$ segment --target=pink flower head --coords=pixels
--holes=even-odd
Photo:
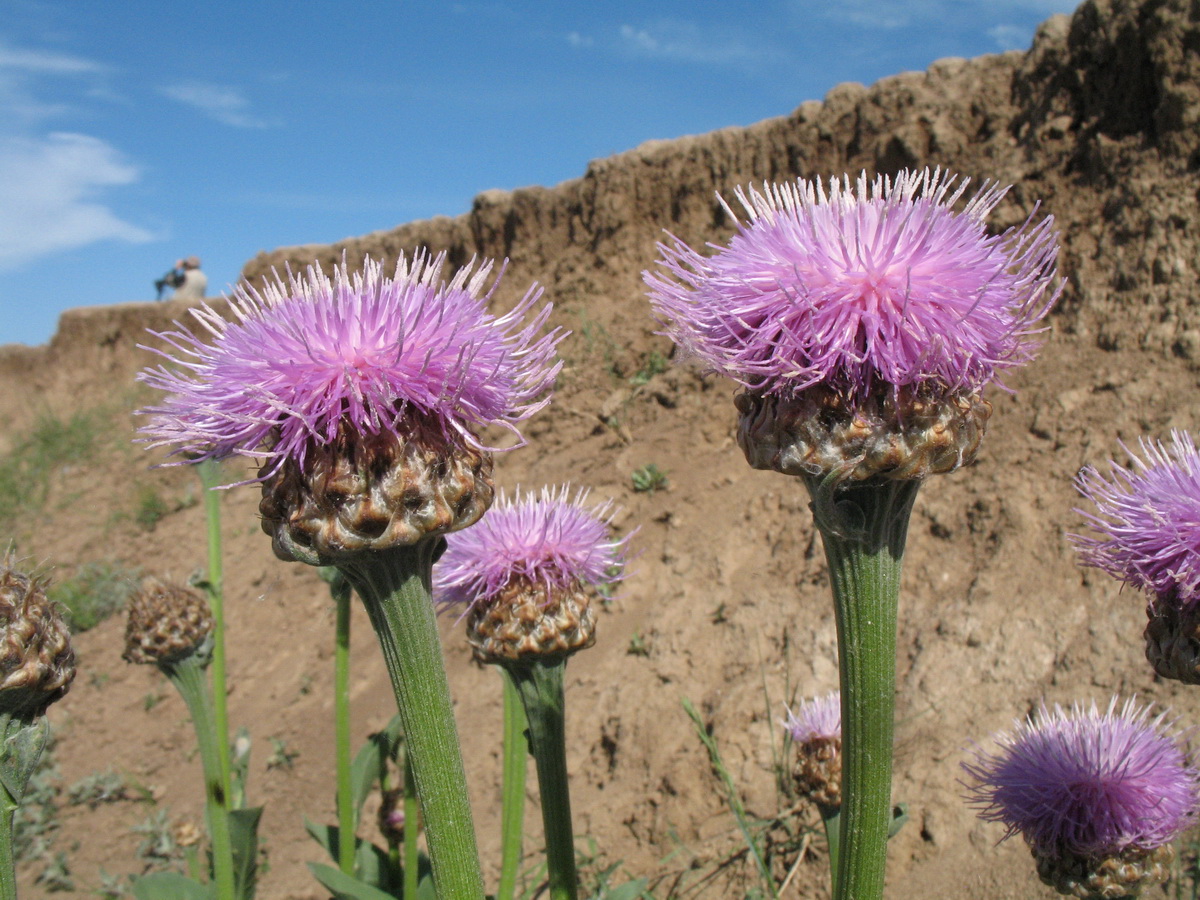
[[[1200,454],[1191,435],[1175,430],[1168,445],[1143,439],[1139,442],[1145,461],[1121,445],[1134,464],[1130,471],[1109,460],[1111,477],[1106,478],[1093,466],[1084,467],[1075,480],[1077,490],[1096,505],[1096,514],[1078,510],[1098,534],[1093,536],[1069,535],[1084,565],[1097,567],[1113,576],[1186,609],[1200,600]]]
[[[972,761],[962,766],[975,783],[968,786],[968,798],[982,819],[1004,823],[1010,836],[1020,831],[1037,854],[1055,859],[1067,855],[1101,858],[1132,848],[1150,850],[1168,843],[1195,822],[1200,801],[1200,775],[1177,744],[1163,713],[1151,719],[1149,707],[1140,708],[1130,699],[1118,710],[1116,697],[1104,712],[1075,706],[1069,713],[1056,705],[1051,713],[1043,702],[1036,717],[1018,722],[1014,730],[995,737],[1000,749],[992,755],[979,750]]]
[[[853,189],[849,180],[801,181],[735,192],[749,219],[745,223],[721,200],[738,227],[728,246],[706,258],[676,238],[659,246],[664,274],[643,273],[655,312],[682,351],[754,391],[785,396],[819,384],[852,396],[864,396],[878,387],[923,387],[937,391],[975,391],[996,379],[999,370],[1026,363],[1037,349],[1031,337],[1063,289],[1056,277],[1057,237],[1051,216],[990,236],[984,221],[1008,190],[988,183],[957,212],[952,208],[964,195],[968,182],[940,172],[905,172],[868,183],[864,172]]]
[[[546,405],[560,364],[552,361],[561,331],[535,338],[550,313],[550,303],[525,321],[542,293],[535,285],[509,313],[496,317],[486,310],[500,278],[487,285],[494,263],[468,264],[443,284],[444,252],[432,258],[420,250],[409,261],[401,254],[393,278],[383,276],[381,263],[368,259],[360,272],[348,273],[345,262],[330,276],[311,266],[305,278],[290,275],[257,289],[240,283],[229,302],[235,319],[230,323],[207,305],[193,311],[208,341],[185,328],[157,334],[178,352],[157,351],[173,364],[143,371],[138,379],[168,393],[162,404],[142,411],[153,417],[141,430],[151,446],[169,446],[189,462],[238,455],[274,462],[262,478],[293,457],[303,469],[310,447],[331,444],[343,426],[367,434],[405,430],[405,418],[413,412],[480,449],[476,430],[497,424],[519,434],[516,425]]]
[[[434,569],[434,600],[441,606],[469,606],[494,599],[512,582],[520,579],[532,585],[543,585],[551,592],[571,590],[579,585],[597,587],[613,586],[623,578],[627,545],[632,533],[618,540],[609,536],[614,511],[611,501],[590,509],[584,507],[588,493],[582,490],[572,499],[565,485],[556,490],[546,489],[510,499],[500,493],[494,505],[474,527],[448,536],[448,548]]]
[[[824,696],[807,701],[794,713],[789,710],[784,726],[790,734],[792,741],[797,744],[804,744],[816,739],[841,738],[841,712],[840,691],[834,691]]]

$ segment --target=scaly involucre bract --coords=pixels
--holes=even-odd
[[[674,237],[659,246],[664,273],[644,273],[655,313],[682,351],[757,393],[789,395],[820,383],[848,396],[862,396],[882,386],[917,387],[936,392],[975,391],[996,379],[999,371],[1029,361],[1037,347],[1031,336],[1062,290],[1055,273],[1058,247],[1051,216],[991,236],[984,222],[1009,189],[987,184],[956,211],[969,182],[927,170],[867,181],[865,173],[853,188],[850,180],[800,181],[735,192],[748,217],[744,222],[722,201],[738,228],[727,246],[710,245],[717,252],[708,258]]]
[[[1167,844],[1197,820],[1199,774],[1178,745],[1163,714],[1151,718],[1149,707],[1140,707],[1131,699],[1119,708],[1115,697],[1104,712],[1075,706],[1069,713],[1056,705],[1052,712],[1043,703],[1036,716],[1017,723],[1013,731],[995,736],[1000,750],[991,754],[978,750],[973,761],[962,765],[974,783],[968,786],[968,797],[983,819],[1004,823],[1010,835],[1020,831],[1037,853],[1054,859],[1066,854],[1098,858],[1117,854],[1129,848],[1148,850]]]
[[[614,510],[611,501],[592,507],[586,506],[588,491],[580,491],[572,498],[567,485],[508,498],[501,492],[496,502],[474,527],[448,536],[448,548],[434,569],[434,599],[441,607],[469,606],[494,600],[511,582],[522,581],[532,586],[545,586],[551,594],[580,587],[608,587],[623,579],[627,545],[632,532],[617,540],[610,535]]]
[[[795,744],[803,744],[814,739],[841,738],[841,712],[840,691],[833,691],[827,695],[804,702],[796,712],[789,711],[783,726],[788,730]]]
[[[1079,492],[1096,506],[1096,513],[1078,510],[1095,530],[1095,535],[1069,535],[1084,564],[1098,568],[1134,586],[1182,608],[1191,608],[1200,597],[1200,454],[1191,435],[1175,430],[1168,444],[1141,439],[1142,459],[1122,445],[1134,465],[1129,470],[1109,460],[1110,476],[1106,477],[1094,466],[1086,466],[1075,479]]]
[[[545,405],[561,363],[554,363],[555,348],[563,336],[558,330],[536,337],[551,311],[549,303],[529,317],[542,292],[534,285],[510,312],[496,317],[486,309],[500,278],[488,285],[494,263],[468,264],[442,283],[445,253],[432,257],[420,250],[409,261],[402,254],[391,279],[383,274],[381,264],[368,258],[360,271],[349,272],[344,261],[331,277],[311,266],[305,276],[265,281],[260,290],[240,283],[229,301],[234,320],[228,321],[207,305],[192,311],[202,328],[200,336],[185,328],[158,334],[175,352],[158,350],[170,363],[143,372],[138,379],[168,394],[162,404],[143,411],[153,417],[141,430],[150,446],[168,446],[189,462],[238,455],[274,462],[259,476],[264,478],[290,457],[303,468],[311,446],[330,445],[342,427],[361,433],[403,432],[411,414],[478,448],[477,430],[500,424],[519,435],[516,426]]]

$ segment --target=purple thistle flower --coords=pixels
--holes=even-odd
[[[1131,471],[1110,460],[1111,477],[1105,478],[1094,465],[1083,468],[1074,482],[1078,491],[1097,506],[1097,514],[1078,510],[1098,534],[1093,536],[1068,535],[1085,565],[1096,567],[1181,609],[1191,608],[1200,598],[1200,455],[1192,437],[1185,432],[1172,431],[1170,446],[1144,439],[1140,441],[1144,461],[1122,444],[1134,465]]]
[[[1000,749],[992,755],[978,749],[972,762],[961,764],[974,783],[968,786],[968,799],[982,819],[1003,823],[1008,829],[1007,837],[1020,831],[1037,855],[1053,859],[1068,856],[1102,858],[1130,849],[1149,850],[1167,844],[1195,822],[1200,801],[1200,775],[1176,742],[1163,713],[1151,719],[1149,707],[1139,707],[1130,699],[1118,710],[1115,696],[1103,714],[1093,705],[1086,710],[1077,705],[1068,713],[1056,705],[1052,713],[1043,702],[1036,716],[1017,723],[1014,731],[996,736]]]
[[[804,744],[815,739],[841,738],[841,710],[840,691],[834,691],[824,696],[810,700],[802,704],[797,712],[788,711],[788,715],[783,724],[795,744]]]
[[[256,289],[240,283],[229,302],[235,319],[229,323],[208,305],[192,311],[204,331],[203,338],[185,328],[157,334],[178,352],[157,351],[173,365],[145,370],[138,379],[168,394],[162,404],[142,411],[153,418],[141,430],[150,446],[169,446],[189,462],[239,455],[273,462],[258,480],[276,472],[286,458],[294,458],[303,470],[312,446],[331,445],[342,427],[368,434],[405,430],[404,420],[413,413],[481,450],[475,430],[500,424],[519,436],[516,425],[546,405],[560,365],[552,360],[562,331],[535,338],[551,311],[550,303],[524,321],[542,294],[535,285],[509,313],[498,317],[486,311],[500,278],[487,285],[494,263],[468,264],[443,285],[440,278],[447,256],[418,251],[410,261],[401,255],[393,278],[385,278],[380,263],[367,259],[361,271],[349,273],[344,261],[331,278],[313,266],[302,279],[292,274]]]
[[[968,183],[938,171],[905,172],[868,183],[864,172],[853,189],[849,180],[805,181],[735,191],[749,218],[745,223],[721,200],[739,228],[727,246],[706,258],[676,238],[659,246],[666,275],[643,273],[656,314],[682,351],[755,392],[787,396],[819,384],[853,396],[865,396],[882,383],[892,388],[926,386],[938,391],[975,391],[995,379],[999,370],[1022,364],[1033,357],[1037,346],[1030,338],[1063,289],[1056,281],[1057,238],[1052,216],[989,236],[984,221],[1008,190],[988,183],[957,212],[951,208],[963,197]]]
[[[449,536],[447,549],[434,569],[434,599],[441,607],[462,606],[467,608],[496,599],[514,580],[544,586],[551,595],[580,586],[602,587],[615,585],[623,578],[626,549],[633,532],[618,540],[609,537],[614,509],[611,500],[591,509],[584,507],[589,492],[580,490],[572,500],[566,485],[554,490],[545,488],[538,494],[532,492],[509,499],[501,492],[495,504],[474,527]]]

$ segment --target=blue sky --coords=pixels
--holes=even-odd
[[[648,2],[320,2],[316,0],[186,3],[0,0],[0,342],[45,343],[66,307],[154,299],[153,283],[179,256],[200,255],[212,295],[228,289],[252,254],[284,244],[325,243],[439,214],[459,215],[483,189],[554,183],[581,175],[588,161],[657,140],[780,116],[845,80],[868,83],[900,71],[926,68],[934,59],[1027,48],[1038,22],[1075,4],[1059,0],[843,0],[834,12],[816,0]]]

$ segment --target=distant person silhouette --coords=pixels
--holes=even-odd
[[[207,278],[200,269],[201,262],[198,257],[192,256],[185,259],[178,260],[170,271],[155,283],[158,294],[156,299],[161,300],[164,289],[169,287],[174,289],[170,299],[202,299],[206,296]]]

